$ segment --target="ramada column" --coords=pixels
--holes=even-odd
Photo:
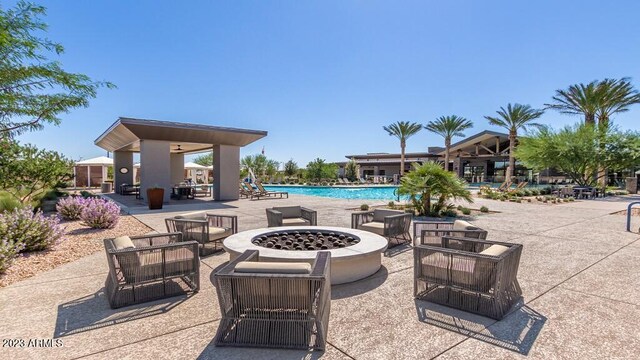
[[[171,191],[171,167],[170,142],[154,140],[140,140],[140,194],[146,201],[146,189],[153,187],[160,187],[164,189],[164,201],[169,202]]]
[[[240,147],[227,145],[213,145],[213,159],[214,167],[213,174],[214,178],[213,185],[213,197],[215,201],[236,200],[239,198],[239,192],[238,185],[240,174]]]
[[[126,151],[114,151],[113,153],[114,187],[114,192],[120,193],[120,186],[123,184],[127,184],[134,185],[133,174],[133,153]],[[120,169],[125,168],[127,169],[126,173],[122,173]]]

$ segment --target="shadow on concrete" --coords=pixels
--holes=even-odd
[[[197,358],[199,360],[212,360],[216,359],[227,360],[267,359],[280,360],[280,359],[303,360],[321,359],[325,354],[324,352],[305,350],[272,349],[266,348],[226,347],[216,347],[212,340]]]
[[[125,307],[117,309],[111,309],[109,305],[103,289],[93,294],[64,303],[58,306],[54,338],[62,337],[124,323],[166,313],[191,297],[191,295],[184,295]]]
[[[387,249],[384,253],[384,256],[387,257],[391,258],[399,255],[406,252],[411,251],[412,251],[412,248],[411,244],[406,243],[404,244],[397,245]]]
[[[547,318],[528,306],[521,303],[515,305],[513,310],[500,321],[421,300],[415,300],[416,310],[420,321],[432,325],[505,349],[524,355],[528,354],[546,322]]]
[[[332,300],[336,300],[350,297],[362,294],[374,290],[383,284],[387,279],[389,274],[387,268],[382,265],[377,272],[366,278],[356,281],[348,283],[336,285],[333,285],[331,289],[332,293],[331,296]]]

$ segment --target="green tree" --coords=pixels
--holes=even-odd
[[[268,176],[270,178],[274,177],[277,174],[279,166],[279,162],[270,159],[266,161],[265,167],[265,171],[264,175]]]
[[[406,143],[407,139],[419,132],[423,127],[419,124],[415,122],[411,123],[407,121],[398,121],[398,122],[391,124],[387,126],[383,126],[383,128],[390,136],[394,136],[400,140],[401,156],[400,175],[404,175],[405,153]]]
[[[419,215],[426,215],[439,216],[441,212],[451,206],[447,201],[463,199],[469,202],[473,202],[471,194],[466,187],[466,182],[453,173],[443,169],[438,162],[428,161],[421,165],[413,164],[413,169],[402,178],[397,192],[401,195],[407,195]],[[436,199],[435,203],[432,203],[432,198]]]
[[[425,127],[425,129],[443,137],[445,141],[445,169],[448,170],[449,166],[451,142],[453,137],[463,137],[464,135],[463,131],[473,127],[473,123],[465,118],[454,115],[449,116],[442,116],[434,121],[430,121]]]
[[[207,152],[209,153],[199,155],[194,158],[193,162],[200,165],[205,166],[212,166],[213,164],[213,155],[211,152]]]
[[[568,126],[558,131],[546,128],[539,129],[536,133],[522,139],[516,151],[518,158],[527,166],[539,171],[550,168],[554,168],[561,171],[580,185],[587,186],[595,186],[599,179],[606,173],[598,170],[619,171],[640,165],[640,138],[636,132],[621,132],[609,126],[597,126],[590,124],[579,124],[574,126]]]
[[[345,168],[345,177],[350,181],[354,181],[358,179],[359,177],[359,166],[353,157],[346,163]]]
[[[313,181],[319,181],[323,179],[333,179],[337,178],[338,169],[338,165],[333,163],[326,163],[324,159],[316,158],[316,159],[308,163],[306,169],[306,179]]]
[[[515,148],[519,130],[525,130],[529,127],[539,128],[544,126],[533,121],[543,115],[544,110],[533,109],[530,105],[514,104],[508,104],[506,110],[503,106],[497,111],[498,117],[485,116],[489,123],[506,129],[509,133],[509,165],[506,174],[506,180],[510,180],[515,172]]]
[[[294,176],[297,174],[298,170],[298,166],[296,162],[292,159],[291,159],[284,164],[284,174],[289,177]]]
[[[94,81],[84,74],[66,72],[59,62],[50,60],[49,55],[61,55],[64,51],[63,46],[44,37],[47,26],[41,19],[45,14],[45,8],[28,2],[19,1],[14,8],[6,10],[0,8],[0,135],[15,136],[27,131],[42,129],[45,122],[56,125],[60,123],[60,114],[66,113],[75,108],[87,107],[90,99],[95,98],[100,87],[114,88],[113,83]]]
[[[640,95],[631,83],[629,78],[624,78],[620,79],[605,79],[601,81],[596,80],[591,82],[586,85],[582,83],[569,86],[566,90],[556,90],[556,94],[552,97],[553,103],[545,105],[549,108],[557,110],[561,113],[584,116],[584,123],[594,125],[597,119],[599,124],[607,124],[613,114],[628,111],[631,105],[640,103]]]
[[[35,197],[50,189],[55,188],[57,184],[71,180],[73,176],[72,169],[74,163],[57,152],[39,149],[30,144],[22,145],[8,137],[0,137],[0,188],[25,204]]]

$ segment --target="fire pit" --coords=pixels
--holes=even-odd
[[[321,229],[317,231],[287,231],[277,232],[275,231],[256,236],[252,238],[252,243],[259,246],[276,249],[302,251],[327,250],[347,247],[357,244],[361,239],[354,235],[342,232],[323,230]]]
[[[308,226],[306,227],[280,227],[256,229],[237,233],[224,240],[223,246],[230,255],[231,260],[247,250],[259,250],[259,261],[284,262],[298,262],[302,261],[313,263],[317,251],[331,251],[331,280],[333,285],[351,282],[367,277],[377,272],[381,265],[381,254],[387,247],[387,240],[383,237],[376,234],[355,229],[332,227],[320,227]]]

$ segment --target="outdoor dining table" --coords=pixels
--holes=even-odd
[[[183,198],[181,197],[185,197],[188,199],[193,199],[194,197],[194,189],[193,187],[188,185],[183,185],[185,186],[176,186],[172,187],[172,193],[171,197],[179,200]]]
[[[586,192],[591,192],[590,196],[594,198],[598,196],[600,191],[596,188],[592,187],[577,186],[573,188],[574,192],[576,198],[584,198],[587,194],[584,193]]]

